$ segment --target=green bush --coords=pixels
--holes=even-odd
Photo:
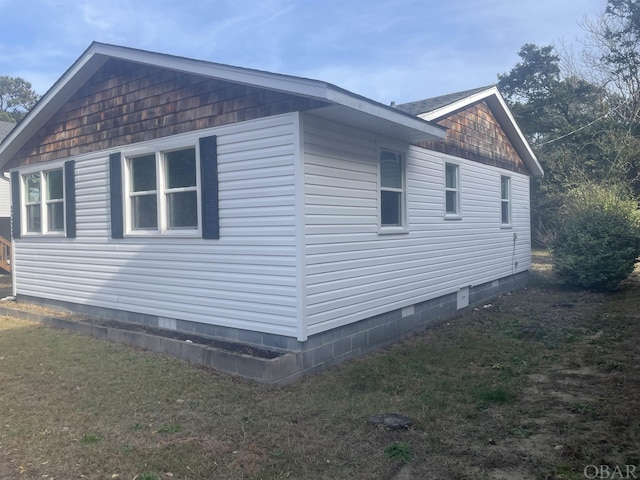
[[[637,202],[623,192],[620,188],[591,184],[585,184],[567,193],[563,206],[560,210],[554,237],[551,242],[554,272],[564,282],[583,288],[606,291],[615,289],[632,272],[640,254],[640,215]]]

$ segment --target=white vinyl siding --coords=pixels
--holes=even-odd
[[[198,131],[176,139],[185,141],[208,135],[217,135],[219,188],[220,239],[215,241],[198,238],[163,237],[111,239],[109,208],[109,152],[76,158],[77,237],[72,243],[64,239],[24,238],[16,240],[16,287],[19,294],[111,308],[138,313],[293,336],[297,335],[296,272],[294,185],[294,138],[296,113]],[[153,149],[153,142],[147,142],[139,147]]]
[[[77,238],[16,238],[15,267],[17,294],[37,297],[300,338],[343,325],[527,270],[530,265],[529,180],[526,176],[401,143],[306,114],[293,113],[203,130],[175,137],[175,141],[196,143],[199,137],[217,135],[220,229],[220,240],[158,236],[110,238],[109,151],[75,157]],[[384,148],[402,152],[405,170],[403,224],[406,231],[400,235],[380,235],[379,151]],[[460,165],[459,190],[465,216],[457,222],[445,221],[445,162]],[[501,228],[501,174],[511,177],[511,229]],[[137,145],[141,154],[154,150],[154,141]]]
[[[306,181],[305,232],[307,308],[308,334],[313,334],[453,292],[465,286],[481,284],[527,270],[530,264],[529,201],[529,177],[508,171],[512,179],[512,201],[513,231],[500,229],[500,173],[505,170],[407,145],[406,171],[407,193],[407,235],[379,236],[376,227],[377,203],[376,195],[377,143],[384,142],[370,133],[327,122],[307,115],[305,119],[304,149]],[[451,161],[459,165],[464,175],[459,176],[460,203],[465,205],[465,215],[460,221],[450,222],[443,218],[445,198],[443,194],[445,163]],[[514,231],[518,235],[514,248]]]
[[[11,217],[11,195],[10,182],[1,178],[0,179],[0,217]]]

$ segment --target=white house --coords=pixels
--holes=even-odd
[[[530,265],[529,179],[543,172],[495,86],[395,107],[386,106],[324,82],[114,46],[94,42],[0,145],[0,167],[12,175],[15,295],[20,299],[61,306],[103,317],[203,335],[287,354],[293,359],[287,368],[259,379],[279,384],[389,343],[524,282]],[[220,369],[243,374],[237,366]]]

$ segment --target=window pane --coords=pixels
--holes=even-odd
[[[169,189],[196,186],[196,165],[195,148],[189,149],[165,153],[166,169],[166,181],[168,190]]]
[[[446,191],[446,213],[451,213],[455,214],[458,213],[457,208],[457,192],[453,191]]]
[[[157,201],[155,193],[150,195],[142,195],[131,197],[132,211],[133,215],[132,222],[133,229],[157,229]]]
[[[455,189],[457,188],[457,174],[458,166],[451,164],[446,164],[446,188],[450,188]]]
[[[64,206],[63,202],[57,202],[55,203],[51,203],[47,205],[48,229],[50,231],[64,231]]]
[[[130,159],[131,179],[131,191],[135,192],[146,191],[156,191],[156,165],[155,154],[154,154],[144,156]]]
[[[501,197],[504,201],[509,199],[509,195],[510,179],[509,177],[501,177]]]
[[[381,151],[380,158],[381,186],[387,188],[394,188],[401,189],[403,188],[402,173],[402,163],[401,156],[397,153],[386,151]]]
[[[47,191],[47,200],[63,199],[63,175],[62,170],[54,170],[46,173],[47,183],[46,181]]]
[[[197,194],[194,190],[187,192],[182,192],[172,193],[167,195],[168,223],[168,228],[182,228],[186,227],[197,228]]]
[[[26,207],[27,219],[27,232],[41,232],[41,228],[40,205],[38,204],[36,205],[30,205]]]
[[[381,222],[382,226],[401,226],[401,199],[402,197],[400,192],[381,191]]]
[[[503,224],[507,224],[510,223],[509,212],[509,203],[507,202],[502,202],[501,206],[502,206],[501,216],[502,222]]]
[[[34,174],[30,174],[25,176],[26,191],[26,199],[27,203],[40,202],[40,176],[39,172]]]

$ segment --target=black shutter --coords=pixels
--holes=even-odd
[[[110,191],[111,223],[111,237],[115,239],[119,239],[123,238],[123,203],[122,180],[122,170],[121,153],[117,152],[109,155],[110,173]]]
[[[65,202],[65,212],[66,234],[67,238],[76,238],[76,204],[75,181],[75,161],[71,160],[65,162],[64,167]]]
[[[13,238],[18,240],[21,236],[21,208],[20,185],[20,175],[18,171],[11,172],[11,192],[12,204],[11,208],[12,218],[11,229]]]
[[[218,197],[218,179],[217,156],[217,136],[201,137],[199,141],[200,147],[200,161],[202,186],[201,190],[202,222],[202,237],[205,239],[219,239],[219,220]]]

